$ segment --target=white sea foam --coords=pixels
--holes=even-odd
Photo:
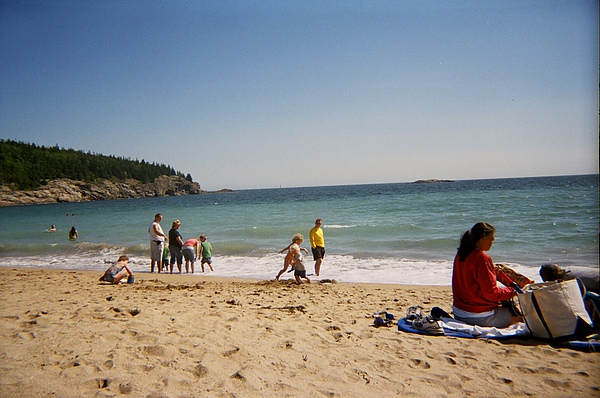
[[[313,280],[334,279],[340,282],[357,283],[372,283],[418,285],[434,285],[447,286],[451,285],[452,261],[419,261],[404,259],[366,259],[358,260],[351,256],[331,255],[326,257],[321,269],[320,277],[314,275],[313,261],[306,255],[305,262],[307,272]],[[214,273],[205,268],[205,274],[201,273],[200,262],[195,263],[195,274],[205,276],[242,278],[264,280],[272,280],[282,267],[283,255],[272,255],[261,257],[221,256],[213,257]],[[92,257],[67,257],[63,256],[43,257],[8,257],[0,258],[0,266],[9,267],[42,268],[95,270],[102,271],[120,254],[105,252],[98,256]],[[147,257],[129,257],[134,272],[149,272],[150,262]],[[535,280],[540,281],[536,268],[514,264],[506,264],[517,271]],[[283,274],[282,279],[293,279],[293,272]]]
[[[327,229],[339,229],[350,228],[354,228],[358,226],[356,225],[337,225],[333,224],[335,225],[328,225],[322,228]]]

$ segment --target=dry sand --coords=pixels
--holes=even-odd
[[[436,305],[450,311],[451,292],[449,287],[316,283],[297,286],[291,282],[251,281],[168,275],[136,274],[136,284],[106,285],[98,283],[99,272],[39,270],[0,268],[0,360],[0,396],[7,397],[106,397],[127,395],[134,397],[433,397],[513,397],[517,396],[570,397],[600,396],[599,354],[554,347],[540,341],[512,339],[505,341],[426,336],[399,332],[396,327],[373,328],[373,313],[385,310],[401,317],[410,305],[423,305],[427,310]]]

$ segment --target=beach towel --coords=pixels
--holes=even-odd
[[[486,327],[470,325],[452,318],[447,318],[443,317],[438,321],[444,331],[444,336],[448,336],[466,338],[477,338],[500,339],[520,337],[528,337],[530,333],[525,323],[518,323],[506,328]],[[406,318],[403,318],[398,321],[398,327],[399,331],[411,333],[428,334],[424,331],[417,329],[410,323],[406,321]]]
[[[482,327],[470,325],[452,318],[443,318],[438,321],[444,330],[443,336],[466,338],[475,338],[500,339],[519,338],[532,337],[531,334],[524,323],[518,323],[507,328]],[[600,352],[600,341],[597,337],[585,340],[555,342],[553,346],[587,352]],[[427,334],[425,331],[417,329],[410,323],[406,323],[406,318],[403,318],[398,321],[398,330],[409,333]]]

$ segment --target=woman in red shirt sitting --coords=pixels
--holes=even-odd
[[[516,316],[507,308],[501,306],[501,302],[509,299],[517,294],[512,287],[498,287],[493,261],[485,251],[490,250],[495,237],[495,228],[491,225],[483,222],[479,222],[463,235],[454,261],[452,279],[453,301],[453,312],[456,319],[472,325],[503,328],[518,322],[522,322],[522,317]]]

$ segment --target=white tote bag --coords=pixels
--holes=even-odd
[[[585,308],[583,297],[585,293],[585,289],[580,281],[575,280],[531,284],[525,287],[522,294],[518,294],[518,302],[526,324],[534,337],[549,339],[565,338],[588,333],[593,331],[591,319]]]

